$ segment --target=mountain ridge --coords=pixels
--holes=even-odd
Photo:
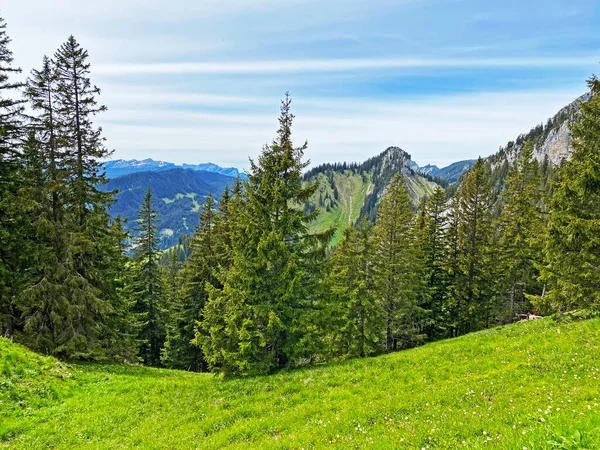
[[[106,176],[110,179],[136,172],[157,171],[163,171],[178,168],[217,173],[235,178],[240,177],[244,178],[245,174],[234,167],[222,167],[216,164],[210,162],[206,163],[192,164],[184,163],[180,165],[173,163],[159,160],[157,161],[151,158],[147,158],[142,160],[133,159],[129,160],[121,159],[106,161],[103,165],[106,172]]]
[[[533,156],[542,165],[545,160],[555,166],[560,165],[563,160],[569,158],[571,153],[571,139],[569,125],[570,121],[576,118],[579,111],[579,102],[588,102],[591,98],[591,93],[587,92],[559,110],[555,115],[547,119],[546,123],[540,123],[525,133],[520,134],[514,141],[510,141],[495,153],[486,158],[493,169],[497,169],[506,161],[508,165],[513,165],[519,158],[525,143],[529,141],[533,147]]]
[[[428,164],[421,167],[415,163],[416,170],[422,174],[442,179],[449,183],[453,183],[459,180],[460,176],[471,168],[477,160],[473,159],[463,160],[452,163],[440,169],[438,166]]]
[[[346,226],[356,224],[362,217],[374,222],[379,202],[394,174],[399,173],[404,177],[413,208],[416,209],[424,196],[431,194],[437,185],[430,176],[419,173],[415,170],[410,154],[396,146],[391,146],[379,154],[361,163],[344,163],[322,164],[306,172],[304,176],[305,182],[319,182],[319,188],[308,201],[306,209],[310,211],[319,210],[317,218],[311,226],[311,231],[323,231],[333,226],[337,229],[330,245],[335,246],[339,241]]]

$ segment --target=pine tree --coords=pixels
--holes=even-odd
[[[426,282],[430,301],[426,308],[431,311],[430,324],[427,328],[427,332],[430,339],[435,339],[446,336],[449,311],[448,299],[449,277],[447,266],[448,245],[446,233],[447,229],[446,204],[446,196],[444,190],[438,186],[426,205],[425,227],[420,240],[420,246],[424,260]]]
[[[447,315],[441,320],[438,318],[436,325],[447,329],[447,336],[452,337],[456,337],[459,333],[460,309],[459,299],[458,295],[459,291],[458,284],[461,278],[461,269],[459,265],[461,252],[459,238],[459,232],[461,220],[460,201],[458,192],[449,201],[447,218],[446,241],[446,255],[444,268],[448,276],[448,285],[446,293],[447,297]]]
[[[458,265],[460,270],[456,284],[456,306],[459,319],[459,333],[463,333],[476,330],[491,325],[497,314],[492,284],[494,280],[492,272],[493,238],[492,215],[491,216],[492,198],[489,177],[483,161],[480,157],[466,177],[459,194],[461,219],[458,230],[458,242],[459,246]]]
[[[195,336],[196,322],[202,319],[202,312],[208,295],[205,284],[219,285],[214,275],[218,269],[219,250],[218,237],[215,233],[217,214],[213,197],[209,194],[206,198],[199,215],[199,223],[190,242],[190,255],[186,260],[181,273],[182,285],[176,307],[172,314],[172,321],[163,356],[163,360],[171,367],[197,371],[205,370],[206,366],[201,349],[191,343]],[[227,204],[229,194],[227,194],[223,205]]]
[[[51,197],[51,214],[49,218],[52,222],[58,222],[62,220],[62,213],[64,209],[62,197],[65,189],[65,172],[62,168],[63,158],[60,146],[61,139],[58,131],[57,122],[56,100],[57,92],[57,75],[53,63],[48,57],[44,56],[41,70],[32,70],[31,75],[27,82],[25,94],[35,114],[32,118],[32,127],[35,132],[35,138],[41,148],[43,158],[44,180],[41,180],[41,184],[46,189]]]
[[[536,303],[546,311],[561,311],[579,308],[599,309],[600,303],[600,80],[593,77],[587,82],[593,95],[589,102],[579,104],[581,112],[579,118],[571,126],[574,150],[569,161],[564,162],[558,170],[558,180],[555,185],[551,205],[548,240],[545,252],[547,262],[542,271],[542,279],[551,286],[548,295],[539,299]]]
[[[545,225],[542,213],[541,197],[542,182],[540,176],[538,163],[533,157],[533,149],[530,143],[526,143],[523,149],[521,157],[514,168],[509,171],[506,181],[506,186],[502,194],[502,198],[504,205],[497,226],[500,234],[499,257],[503,281],[501,294],[504,299],[506,313],[505,320],[509,320],[517,313],[532,312],[527,295],[539,295],[542,287],[538,281],[539,275],[538,267],[542,261],[542,242],[539,238]]]
[[[87,61],[88,54],[71,35],[55,54],[55,59],[57,90],[56,105],[58,112],[57,123],[65,148],[65,165],[72,179],[70,186],[69,205],[76,211],[76,222],[82,227],[90,208],[107,204],[111,199],[111,195],[100,190],[98,186],[106,182],[100,161],[112,154],[104,146],[104,139],[101,134],[101,128],[94,128],[92,121],[93,116],[106,110],[106,107],[97,103],[96,96],[100,94],[100,89],[90,83],[90,65]]]
[[[120,288],[114,268],[123,263],[121,232],[112,227],[107,208],[113,200],[113,193],[101,193],[97,187],[105,181],[104,176],[99,174],[100,158],[108,156],[98,129],[93,132],[92,115],[103,108],[91,108],[96,103],[89,87],[89,65],[85,61],[87,54],[71,39],[56,53],[56,86],[52,95],[54,75],[48,62],[39,73],[33,72],[27,93],[37,117],[34,121],[35,143],[43,161],[44,197],[51,199],[50,206],[44,206],[40,212],[36,232],[40,241],[45,244],[44,259],[32,269],[32,280],[22,293],[22,313],[24,325],[20,339],[34,348],[63,357],[84,359],[127,358],[131,351],[130,332],[126,323],[118,320],[118,316],[126,310],[126,300],[120,297]],[[50,106],[47,95],[54,99],[52,129],[49,117]],[[75,46],[77,50],[76,58],[67,50]],[[57,209],[54,194],[59,191]],[[57,167],[53,180],[53,166]]]
[[[176,246],[163,253],[161,261],[162,271],[161,269],[162,282],[164,289],[164,302],[166,306],[165,325],[166,336],[165,343],[161,352],[161,361],[163,366],[171,368],[177,367],[178,353],[176,349],[176,338],[178,331],[182,309],[180,292],[182,287],[181,267],[180,256],[180,249]],[[190,367],[182,367],[187,370]]]
[[[6,24],[0,16],[0,162],[2,179],[5,183],[6,170],[12,170],[11,163],[19,161],[19,149],[25,133],[25,128],[23,122],[23,100],[17,99],[15,94],[24,86],[23,83],[17,82],[13,80],[14,75],[19,74],[21,69],[12,67],[13,60],[12,51],[9,49],[10,39],[6,33]]]
[[[421,341],[423,337],[420,332],[420,322],[424,317],[424,311],[420,308],[424,292],[422,282],[422,262],[418,256],[414,235],[415,218],[411,208],[409,195],[404,180],[399,173],[393,177],[381,202],[374,231],[375,247],[374,262],[376,266],[377,296],[385,312],[386,320],[385,328],[386,332],[385,349],[391,351],[404,347],[412,346]]]
[[[22,220],[21,208],[23,205],[15,201],[18,190],[23,187],[23,180],[20,176],[20,148],[26,133],[23,121],[23,101],[17,100],[19,91],[23,85],[13,79],[21,70],[12,66],[13,58],[11,50],[9,49],[10,39],[6,33],[6,24],[0,16],[0,243],[0,334],[13,334],[17,312],[14,303],[14,299],[25,281],[21,255],[26,234],[27,222]]]
[[[377,294],[374,259],[374,241],[371,227],[366,221],[362,221],[357,228],[349,227],[343,231],[343,238],[331,259],[328,273],[331,308],[329,316],[330,324],[329,351],[333,356],[352,357],[363,357],[382,352],[386,347],[386,325],[387,315]]]
[[[316,212],[305,214],[303,206],[316,189],[316,185],[303,185],[302,171],[307,165],[302,159],[306,145],[294,148],[291,138],[291,127],[294,116],[290,112],[291,100],[287,95],[282,103],[278,135],[271,145],[265,146],[257,164],[251,160],[251,169],[245,187],[243,201],[233,207],[235,220],[232,226],[231,267],[219,273],[219,285],[211,288],[201,327],[204,331],[202,346],[211,369],[232,373],[264,373],[296,362],[311,355],[313,339],[306,339],[314,328],[307,318],[314,308],[320,281],[319,271],[325,256],[325,241],[331,236],[331,232],[315,235],[308,234],[308,224],[316,218]]]
[[[139,353],[145,365],[159,366],[161,362],[160,358],[165,339],[165,319],[164,290],[162,284],[159,262],[159,254],[157,225],[158,211],[154,208],[151,190],[149,186],[137,217],[137,225],[135,229],[137,236],[135,240],[134,259],[136,266],[134,285],[134,293],[136,300],[135,312],[143,314],[144,323],[140,331],[139,338],[142,342]]]
[[[103,338],[106,349],[106,358],[114,361],[131,363],[139,361],[138,352],[141,343],[138,338],[143,322],[143,315],[135,312],[137,300],[134,291],[134,264],[128,255],[130,239],[129,232],[125,230],[124,225],[125,221],[118,215],[110,224],[108,238],[102,242],[105,247],[104,252],[110,256],[103,270],[105,278],[108,282],[104,289],[105,294],[110,298],[111,311],[105,318],[105,334]]]

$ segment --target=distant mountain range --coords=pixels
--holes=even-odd
[[[314,231],[336,226],[338,230],[332,244],[338,241],[344,227],[357,222],[362,217],[374,220],[378,203],[393,175],[399,172],[404,176],[415,209],[422,197],[431,194],[437,183],[457,183],[448,187],[450,194],[459,185],[461,176],[473,166],[475,160],[459,161],[442,168],[429,164],[421,167],[412,160],[410,155],[398,147],[389,147],[384,152],[361,163],[346,163],[324,164],[311,169],[304,174],[307,181],[319,181],[319,188],[305,207],[309,210],[319,208],[320,212],[317,220],[310,226]],[[110,212],[129,219],[128,228],[134,229],[136,216],[146,190],[150,186],[155,198],[155,204],[160,213],[159,228],[161,235],[161,248],[166,248],[177,243],[181,234],[191,234],[198,221],[198,212],[209,192],[218,200],[226,185],[231,185],[237,176],[247,178],[245,174],[234,168],[223,168],[213,163],[177,165],[169,162],[145,160],[116,160],[105,163],[106,172],[110,182],[103,188],[109,190],[118,189],[117,200]],[[508,169],[519,157],[525,142],[530,141],[534,147],[534,156],[544,167],[558,165],[564,158],[568,158],[571,150],[568,124],[579,109],[576,101],[561,110],[545,124],[538,125],[505,146],[496,153],[486,158],[486,162],[492,173],[492,182],[497,196],[501,192]],[[590,98],[588,94],[577,99],[585,102]]]
[[[442,179],[450,183],[457,182],[461,175],[470,169],[475,164],[476,160],[463,160],[450,164],[450,165],[440,169],[435,165],[427,165],[420,167],[415,163],[413,167],[415,170],[422,174]]]
[[[243,178],[246,175],[234,167],[224,168],[212,163],[190,164],[186,164],[178,165],[170,162],[160,161],[156,161],[150,158],[142,160],[125,160],[121,159],[108,161],[104,163],[107,177],[110,179],[129,174],[138,172],[155,171],[163,171],[178,168],[217,173],[227,176],[235,178],[239,176]]]
[[[160,237],[160,247],[164,249],[176,244],[181,234],[192,234],[198,222],[198,212],[205,201],[206,196],[210,193],[218,200],[226,186],[232,184],[236,178],[219,173],[180,168],[166,168],[155,171],[145,171],[135,172],[112,178],[101,188],[107,191],[118,190],[116,201],[110,210],[111,215],[127,218],[126,226],[130,231],[135,228],[137,214],[148,186],[152,190],[155,208],[159,211],[158,226]]]

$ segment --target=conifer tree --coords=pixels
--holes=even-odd
[[[516,313],[525,313],[531,311],[528,295],[539,295],[541,291],[541,286],[538,280],[539,274],[538,268],[542,261],[542,242],[539,237],[544,227],[544,220],[542,215],[541,194],[542,184],[537,161],[533,157],[533,149],[530,143],[526,143],[523,149],[521,157],[514,168],[509,171],[502,197],[504,205],[498,222],[497,229],[500,234],[499,251],[502,279],[501,294],[504,300],[506,313],[505,319],[509,320]]]
[[[600,103],[600,80],[593,76],[588,82],[593,95],[589,102],[579,104],[581,112],[579,118],[571,126],[573,141],[573,152],[570,160],[565,162],[558,170],[558,180],[555,185],[551,205],[548,240],[545,252],[547,262],[542,271],[542,279],[551,286],[548,295],[539,299],[536,303],[546,311],[561,311],[578,308],[598,309],[600,305]]]
[[[389,315],[378,295],[375,272],[374,240],[371,232],[372,228],[367,221],[362,221],[357,228],[349,227],[344,230],[342,239],[332,258],[328,275],[332,307],[329,316],[330,335],[329,339],[330,351],[334,356],[353,357],[363,357],[382,352],[386,349],[386,324],[389,320]]]
[[[314,328],[308,319],[310,311],[314,309],[320,280],[319,272],[325,257],[325,241],[331,236],[331,232],[314,235],[308,233],[308,224],[316,218],[316,212],[306,214],[302,207],[317,188],[315,184],[303,185],[302,171],[307,165],[302,159],[306,145],[294,147],[291,138],[291,128],[294,117],[291,112],[291,99],[287,95],[282,103],[278,134],[272,144],[264,147],[257,163],[251,160],[251,169],[244,190],[244,200],[232,206],[235,219],[232,228],[231,266],[219,274],[219,285],[211,288],[201,327],[204,333],[201,337],[203,350],[211,369],[232,373],[264,373],[296,362],[311,355],[313,339],[306,339]]]
[[[106,324],[103,338],[106,351],[106,359],[129,363],[139,361],[138,352],[141,343],[139,338],[144,316],[135,311],[137,300],[134,291],[134,266],[131,259],[128,255],[130,238],[129,233],[124,227],[125,220],[118,216],[110,224],[108,238],[102,242],[105,247],[104,252],[110,257],[104,269],[105,279],[110,282],[104,287],[104,294],[110,298],[110,312],[105,319]]]
[[[420,240],[420,246],[424,260],[426,282],[430,301],[426,308],[431,311],[430,324],[427,328],[429,338],[434,339],[442,337],[447,333],[446,326],[448,321],[449,307],[447,303],[448,298],[449,278],[447,266],[448,245],[446,233],[447,229],[446,204],[446,196],[444,190],[438,186],[434,191],[426,206],[425,223],[425,228]]]
[[[492,217],[491,213],[492,199],[489,177],[483,161],[480,157],[466,177],[459,194],[461,219],[458,230],[458,242],[459,246],[458,265],[460,270],[456,285],[456,306],[459,319],[459,332],[464,333],[486,327],[491,325],[496,316],[497,312],[492,284],[494,280],[492,272],[493,236]]]
[[[66,167],[72,179],[70,186],[69,204],[76,212],[76,223],[83,226],[89,209],[102,207],[110,201],[111,195],[100,190],[98,186],[106,182],[100,161],[112,154],[104,147],[104,139],[101,134],[101,128],[94,128],[92,118],[97,114],[106,110],[106,106],[98,105],[96,98],[100,93],[100,89],[90,83],[90,65],[87,61],[88,53],[71,35],[55,54],[55,60],[57,88],[56,105],[58,112],[57,122],[65,148],[64,158]]]
[[[32,70],[31,75],[27,82],[25,93],[35,114],[32,118],[32,127],[35,133],[34,137],[38,141],[43,158],[44,178],[41,182],[51,198],[51,213],[48,219],[53,222],[62,221],[63,201],[61,197],[65,189],[65,172],[62,168],[63,160],[60,144],[61,140],[57,124],[56,98],[57,94],[57,75],[53,63],[48,57],[44,56],[41,70]]]
[[[14,80],[15,75],[20,73],[21,69],[12,66],[13,60],[12,51],[8,48],[11,41],[6,32],[6,24],[0,16],[0,160],[3,178],[4,183],[7,172],[4,171],[13,169],[11,163],[19,161],[19,149],[25,134],[25,130],[23,122],[23,100],[19,100],[16,95],[24,85],[20,82]]]
[[[96,90],[90,90],[88,55],[71,39],[56,53],[56,72],[53,73],[50,61],[46,61],[40,72],[32,72],[27,93],[36,117],[34,121],[35,143],[42,157],[45,197],[50,198],[50,205],[41,209],[36,227],[40,242],[47,243],[43,263],[37,264],[32,272],[32,280],[23,291],[23,321],[22,340],[32,347],[48,353],[71,358],[94,359],[127,357],[131,347],[130,332],[125,321],[118,320],[118,315],[125,312],[126,304],[119,294],[120,289],[113,269],[123,262],[121,232],[112,227],[107,209],[113,199],[113,193],[100,192],[98,186],[106,181],[99,171],[101,159],[109,154],[103,146],[99,128],[94,130],[91,120],[94,113],[104,109],[94,107]],[[52,106],[47,98],[53,99]],[[114,352],[123,351],[121,356]]]
[[[149,186],[137,217],[137,224],[136,231],[138,235],[135,240],[134,259],[136,269],[134,282],[136,303],[135,311],[143,316],[144,323],[141,328],[139,338],[142,342],[139,353],[145,365],[159,366],[161,362],[160,358],[165,339],[165,306],[163,302],[164,290],[162,284],[159,262],[158,232],[157,227],[158,211],[154,208],[151,190]]]
[[[458,286],[460,279],[461,270],[459,265],[461,252],[459,240],[459,232],[461,220],[459,192],[455,194],[449,201],[447,218],[446,241],[446,255],[444,268],[448,276],[447,299],[446,303],[447,315],[441,320],[436,320],[436,326],[446,328],[448,337],[456,337],[459,332],[459,322],[460,314],[458,296],[459,291]]]
[[[404,180],[400,174],[395,174],[392,179],[386,193],[383,197],[379,208],[374,232],[375,247],[374,262],[376,266],[377,296],[385,313],[386,329],[385,349],[391,351],[415,344],[421,340],[420,325],[424,315],[420,307],[424,292],[422,281],[422,262],[418,256],[418,251],[414,237],[414,224],[415,218],[411,208],[409,195]]]
[[[164,302],[166,306],[165,325],[166,336],[165,343],[161,352],[161,361],[164,367],[174,368],[177,367],[178,354],[175,348],[177,344],[175,342],[180,322],[182,307],[180,294],[182,286],[180,251],[179,247],[174,247],[165,252],[161,260],[164,291]],[[190,367],[182,367],[187,370]]]
[[[215,261],[216,265],[214,273],[212,275],[218,285],[218,281],[214,276],[219,267],[228,268],[230,263],[231,235],[231,231],[232,215],[230,209],[231,202],[235,201],[239,198],[239,194],[241,189],[241,182],[238,177],[234,183],[232,193],[227,185],[223,192],[219,200],[217,213],[215,217],[214,231],[213,234],[215,236],[214,245]]]
[[[18,93],[23,85],[14,79],[20,73],[20,69],[13,67],[13,56],[9,47],[10,39],[6,32],[6,24],[0,16],[0,243],[0,312],[0,334],[6,334],[12,335],[14,331],[14,320],[17,313],[14,303],[14,299],[25,281],[22,276],[24,272],[20,253],[25,239],[27,223],[22,220],[20,209],[22,205],[15,201],[18,190],[22,187],[23,181],[19,174],[20,162],[20,148],[26,133],[23,121],[23,102],[18,99]]]
[[[199,224],[196,228],[194,235],[190,240],[190,255],[186,260],[181,273],[182,287],[175,309],[172,313],[171,324],[163,356],[163,360],[171,367],[197,371],[207,369],[201,350],[198,346],[191,343],[195,336],[195,330],[197,321],[201,320],[202,312],[207,296],[206,284],[219,285],[214,275],[218,269],[218,247],[215,226],[217,215],[214,198],[209,194],[206,198],[199,215]],[[226,193],[226,204],[228,200],[228,193]]]
[[[42,70],[32,70],[31,75],[26,84],[25,95],[29,101],[32,112],[30,132],[23,148],[23,178],[28,181],[22,193],[32,207],[28,215],[32,233],[35,237],[35,246],[29,253],[35,256],[36,262],[29,268],[30,278],[29,283],[25,286],[21,298],[21,305],[25,326],[19,339],[31,347],[47,353],[54,353],[62,345],[67,344],[65,336],[59,336],[56,330],[63,326],[62,317],[68,315],[69,302],[64,300],[69,296],[66,287],[70,267],[73,271],[70,251],[71,239],[67,229],[62,222],[65,206],[60,192],[65,189],[65,181],[61,175],[61,162],[56,131],[54,99],[56,94],[56,77],[50,60],[44,57]],[[98,355],[98,349],[94,349],[94,354]]]

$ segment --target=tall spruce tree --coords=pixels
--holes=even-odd
[[[531,312],[531,307],[527,295],[540,295],[542,286],[538,280],[539,276],[538,268],[543,258],[542,241],[539,237],[544,227],[542,200],[542,183],[538,163],[533,157],[533,149],[530,143],[525,143],[521,157],[515,167],[510,169],[506,182],[506,186],[502,194],[503,208],[496,227],[500,235],[499,254],[500,272],[503,280],[500,293],[504,303],[504,319],[509,320],[517,313]]]
[[[331,259],[328,273],[331,308],[328,315],[330,332],[328,342],[332,356],[353,357],[363,357],[382,352],[386,349],[386,324],[389,320],[389,315],[378,295],[375,268],[374,240],[372,234],[372,228],[368,222],[363,221],[356,227],[347,227],[343,233],[343,238]]]
[[[51,200],[51,213],[49,220],[56,223],[62,221],[63,205],[63,198],[66,185],[65,172],[62,168],[64,162],[60,144],[61,140],[57,121],[58,115],[56,108],[57,84],[57,74],[53,63],[48,57],[44,56],[41,70],[33,69],[26,85],[25,94],[34,113],[32,120],[32,127],[35,133],[34,135],[43,154],[44,179],[41,184],[47,190]]]
[[[385,327],[386,331],[385,348],[389,351],[414,345],[422,340],[421,329],[424,313],[421,307],[424,293],[422,266],[415,240],[414,231],[415,218],[411,208],[410,200],[404,179],[400,174],[395,174],[392,179],[382,200],[378,212],[374,234],[375,245],[373,262],[376,270],[377,290],[376,294],[385,313]]]
[[[72,34],[54,55],[56,69],[57,89],[56,105],[58,110],[58,124],[65,147],[64,161],[71,179],[69,197],[69,206],[75,211],[77,224],[83,226],[89,210],[99,206],[104,207],[111,199],[110,195],[100,190],[98,186],[106,182],[100,161],[112,154],[104,147],[104,139],[101,134],[102,129],[93,127],[92,119],[95,115],[106,110],[105,105],[98,105],[96,97],[100,94],[100,89],[91,84],[89,56],[87,50],[83,49]]]
[[[551,211],[549,225],[549,236],[545,252],[547,262],[542,271],[542,279],[551,286],[548,295],[538,300],[537,304],[548,312],[580,308],[598,309],[600,305],[600,80],[593,76],[588,82],[593,97],[586,103],[578,103],[581,111],[578,120],[571,124],[573,152],[570,160],[565,162],[558,170],[558,180],[555,185],[551,203]]]
[[[426,282],[429,298],[429,303],[427,307],[431,312],[429,323],[426,329],[429,339],[435,339],[446,336],[449,311],[448,299],[449,275],[447,267],[448,245],[446,233],[447,232],[446,197],[444,190],[438,186],[434,191],[426,206],[425,219],[425,227],[420,237],[419,244],[424,260]]]
[[[315,235],[308,233],[308,224],[316,218],[316,212],[306,214],[302,207],[317,188],[315,184],[303,185],[302,171],[308,164],[302,161],[306,145],[294,148],[291,137],[291,129],[294,116],[291,112],[291,100],[288,95],[282,102],[277,139],[263,149],[257,163],[251,160],[251,169],[245,184],[244,201],[234,207],[235,222],[232,226],[231,267],[219,273],[219,283],[224,287],[214,286],[210,291],[205,314],[201,326],[204,331],[202,346],[211,369],[243,374],[262,373],[297,362],[311,352],[313,340],[306,337],[315,329],[308,319],[310,311],[315,308],[320,280],[319,274],[325,257],[325,241],[331,236],[331,232]]]
[[[13,67],[13,57],[12,52],[9,47],[11,41],[6,32],[7,27],[4,19],[0,16],[0,157],[3,179],[7,175],[4,170],[14,170],[9,163],[19,161],[19,151],[25,132],[23,121],[23,100],[18,100],[18,93],[25,84],[14,80],[14,77],[21,72],[20,68]]]
[[[52,95],[54,77],[49,64],[45,64],[40,72],[32,74],[27,92],[37,118],[34,122],[36,144],[43,155],[45,184],[52,205],[46,208],[49,226],[38,226],[41,239],[48,243],[44,263],[37,266],[31,284],[23,291],[24,307],[22,312],[24,325],[21,339],[33,347],[48,353],[71,358],[95,359],[127,357],[131,349],[130,333],[117,318],[124,311],[114,268],[122,258],[121,232],[112,227],[107,209],[113,199],[113,193],[101,192],[98,186],[106,181],[100,170],[100,159],[109,155],[103,145],[100,130],[93,127],[92,116],[105,108],[95,106],[95,89],[90,89],[88,53],[81,49],[72,37],[56,53],[56,86]],[[49,107],[46,94],[54,97],[52,126],[49,120]],[[64,190],[58,197],[58,208],[52,193]],[[52,165],[56,165],[56,179],[52,179],[54,170]],[[55,130],[53,146],[50,138]],[[116,355],[115,351],[123,351],[123,355]]]
[[[158,218],[158,211],[154,208],[151,190],[149,186],[138,214],[136,230],[137,236],[135,240],[134,261],[136,266],[134,284],[134,293],[136,300],[135,311],[143,316],[144,323],[141,328],[139,338],[142,342],[139,353],[145,365],[159,366],[161,362],[161,353],[165,340],[165,317],[164,292],[160,270],[157,222]]]
[[[56,92],[56,78],[52,63],[48,58],[44,57],[41,70],[33,70],[25,88],[25,95],[29,102],[32,112],[29,137],[24,146],[24,163],[22,167],[24,178],[28,181],[24,193],[34,207],[30,212],[29,217],[36,244],[35,248],[31,253],[36,255],[37,262],[30,267],[30,281],[24,288],[20,300],[24,323],[22,335],[17,337],[29,346],[45,353],[54,353],[65,341],[58,333],[62,317],[68,315],[69,302],[64,300],[69,296],[66,287],[69,271],[73,270],[70,249],[71,242],[67,227],[62,222],[65,209],[64,196],[60,195],[66,188],[56,130],[56,112],[54,103]]]
[[[459,272],[455,290],[456,300],[456,311],[458,315],[458,333],[464,333],[490,326],[496,317],[497,311],[493,286],[494,277],[492,272],[493,240],[493,231],[491,210],[493,202],[488,172],[483,161],[480,157],[468,174],[459,192],[461,221],[458,230],[458,239],[459,249],[458,262]]]
[[[214,274],[218,269],[218,243],[219,235],[215,233],[215,226],[218,215],[213,197],[209,194],[206,198],[199,215],[199,224],[195,229],[194,235],[190,240],[190,255],[186,260],[181,273],[182,286],[177,303],[173,309],[172,316],[163,359],[168,366],[182,369],[200,371],[207,368],[200,347],[191,343],[195,336],[195,330],[197,321],[201,320],[202,311],[208,295],[206,287],[207,283],[219,286]]]
[[[14,303],[15,296],[21,289],[26,279],[24,275],[22,254],[24,242],[27,238],[25,231],[28,225],[21,211],[22,204],[16,201],[18,191],[24,184],[19,171],[21,160],[20,148],[26,133],[23,121],[23,102],[17,98],[23,84],[15,80],[21,69],[13,67],[13,56],[9,47],[10,39],[6,32],[6,24],[0,16],[0,335],[13,334],[17,312]]]
[[[438,318],[435,326],[445,328],[449,337],[456,337],[459,332],[459,320],[460,316],[459,312],[458,289],[458,283],[460,279],[461,270],[459,265],[461,252],[459,238],[459,232],[461,220],[460,203],[458,192],[448,201],[447,226],[445,232],[446,240],[446,255],[444,267],[448,277],[448,285],[446,291],[446,306],[447,314],[442,318]]]

